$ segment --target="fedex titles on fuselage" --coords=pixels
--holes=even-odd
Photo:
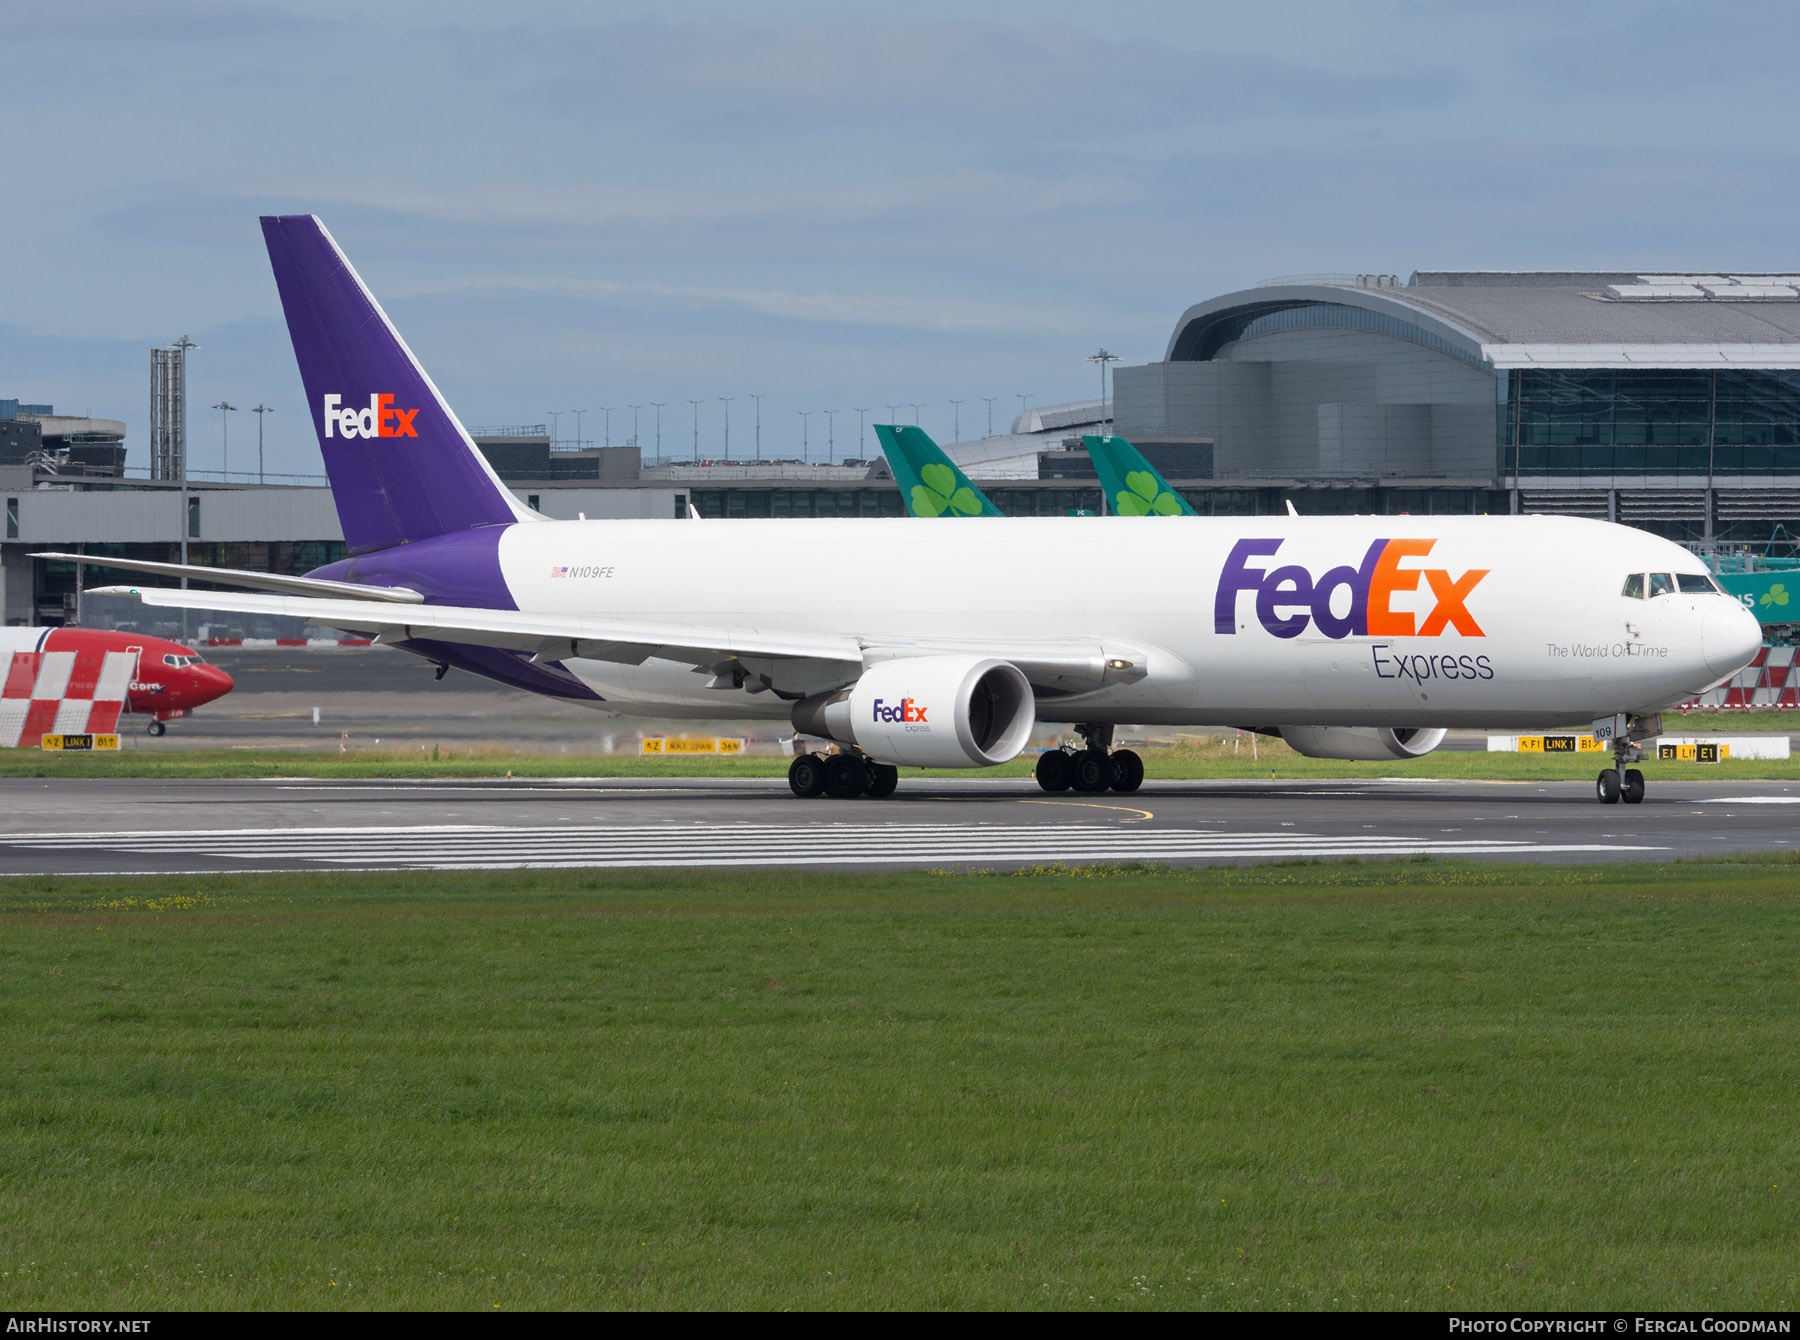
[[[324,437],[383,438],[418,437],[413,421],[420,410],[394,407],[392,394],[380,393],[371,395],[367,407],[342,406],[342,396],[334,393],[323,396]]]
[[[1238,540],[1226,560],[1215,597],[1215,634],[1232,635],[1237,632],[1238,597],[1253,592],[1257,622],[1273,637],[1295,639],[1311,625],[1330,640],[1353,636],[1440,638],[1452,630],[1465,639],[1487,636],[1465,604],[1469,596],[1490,569],[1469,569],[1457,576],[1442,568],[1402,567],[1404,560],[1427,558],[1437,541],[1425,539],[1378,539],[1371,544],[1360,565],[1333,567],[1316,578],[1304,565],[1253,567],[1250,560],[1274,556],[1284,542],[1278,538]],[[1377,642],[1372,648],[1375,673],[1383,679],[1492,679],[1493,669],[1488,656],[1409,654],[1383,656],[1390,644]],[[1393,595],[1417,591],[1422,576],[1436,601],[1421,621],[1414,613],[1390,607]],[[1348,604],[1341,614],[1331,608],[1340,589],[1348,592]]]

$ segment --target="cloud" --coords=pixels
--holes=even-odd
[[[1612,97],[1621,94],[1656,100],[1674,92],[1720,85],[1738,90],[1748,83],[1777,81],[1784,103],[1792,87],[1794,45],[1800,34],[1800,13],[1784,0],[1745,0],[1728,6],[1673,3],[1601,12],[1587,17],[1578,30],[1531,43],[1520,50],[1520,64],[1544,87]]]
[[[1052,306],[872,293],[797,292],[718,286],[619,282],[562,277],[476,276],[443,283],[403,286],[390,293],[393,301],[486,292],[549,295],[612,303],[640,300],[682,304],[690,307],[723,306],[794,321],[976,335],[1082,333],[1140,319],[1068,305]]]
[[[507,228],[528,227],[588,229],[615,226],[653,227],[673,223],[724,223],[751,220],[805,219],[820,224],[842,224],[889,216],[965,207],[975,200],[1003,213],[1030,214],[1083,206],[1115,205],[1136,197],[1137,188],[1125,173],[1089,170],[1046,179],[996,171],[962,170],[897,179],[758,188],[674,188],[613,183],[570,186],[490,181],[434,182],[388,178],[309,178],[233,180],[196,188],[198,193],[217,199],[293,200],[308,209],[347,206],[437,222]]]
[[[1075,137],[1223,122],[1270,114],[1341,117],[1442,103],[1458,84],[1445,70],[1407,68],[1371,74],[1345,73],[1263,56],[1187,50],[1145,40],[1110,41],[1056,26],[835,21],[770,28],[642,22],[572,30],[448,34],[471,76],[503,70],[528,81],[525,94],[547,109],[617,118],[646,113],[673,119],[693,131],[726,137],[750,130],[815,130],[875,122],[934,125],[957,131],[1032,137]]]
[[[236,3],[231,0],[59,0],[55,3],[9,5],[4,31],[9,41],[20,43],[33,40],[75,40],[87,43],[106,41],[139,43],[158,40],[183,43],[299,32],[328,26],[269,5]]]

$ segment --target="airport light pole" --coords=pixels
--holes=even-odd
[[[826,414],[828,421],[828,444],[827,465],[831,464],[835,456],[835,414],[840,411],[833,409],[821,411]]]
[[[698,465],[698,407],[703,403],[703,399],[688,399],[693,408],[693,462]]]
[[[200,347],[185,334],[172,347],[179,351],[180,411],[180,493],[179,542],[180,561],[185,569],[189,559],[190,521],[191,500],[189,482],[187,414],[185,363],[188,351]],[[189,624],[188,609],[181,610],[181,630],[183,642],[187,641]],[[181,579],[181,589],[188,590],[190,579],[184,574]]]
[[[755,403],[755,459],[762,459],[760,443],[760,402],[766,393],[754,393],[749,396]]]
[[[915,426],[919,426],[920,422],[920,412],[923,402],[908,402],[915,411]]]
[[[810,465],[809,434],[809,416],[815,411],[795,411],[803,420],[803,460]]]
[[[992,406],[995,401],[1001,397],[991,396],[985,396],[981,398],[987,403],[987,436],[993,436]]]
[[[633,428],[632,445],[641,449],[641,442],[639,436],[639,412],[644,402],[627,405],[633,412]]]
[[[222,427],[222,481],[227,483],[229,478],[228,455],[228,414],[237,410],[238,407],[230,405],[228,401],[221,401],[211,407],[221,411]]]
[[[864,417],[868,411],[868,407],[859,407],[855,410],[859,416],[859,432],[858,436],[859,448],[859,459],[866,458],[865,432],[864,425]]]
[[[718,397],[725,405],[724,416],[724,459],[729,461],[731,456],[729,445],[729,406],[732,400],[737,397]]]
[[[1107,364],[1119,360],[1120,356],[1109,353],[1102,344],[1096,354],[1089,356],[1086,361],[1099,364],[1101,393],[1100,404],[1100,422],[1102,429],[1106,428],[1108,423],[1106,386],[1107,378]],[[1112,436],[1109,429],[1106,436]]]
[[[258,485],[265,483],[264,466],[264,455],[263,416],[270,412],[274,412],[272,408],[259,404],[250,410],[258,416]]]
[[[655,421],[656,425],[655,432],[656,461],[659,466],[662,462],[661,455],[661,417],[660,412],[667,402],[645,402],[652,405],[656,412]]]
[[[898,421],[898,405],[891,404],[887,406],[889,412],[888,416],[888,420],[890,424],[894,423]]]
[[[954,399],[949,402],[953,405],[953,441],[960,441],[960,405],[963,401]]]

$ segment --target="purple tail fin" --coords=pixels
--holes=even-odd
[[[261,224],[348,549],[359,554],[484,525],[506,524],[530,517],[499,480],[320,221],[312,215],[262,217]]]

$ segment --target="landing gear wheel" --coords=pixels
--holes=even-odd
[[[1085,749],[1076,753],[1072,758],[1073,772],[1071,783],[1074,791],[1090,793],[1107,790],[1112,784],[1114,773],[1112,762],[1108,755],[1098,750]]]
[[[154,720],[148,724],[147,729],[148,734],[153,737],[160,737],[166,734],[166,724],[159,720]]]
[[[1069,755],[1061,749],[1045,751],[1038,759],[1035,770],[1036,781],[1042,790],[1053,793],[1068,790],[1073,783],[1073,764]]]
[[[869,762],[864,793],[867,797],[875,799],[887,798],[894,793],[898,782],[898,770],[896,766]]]
[[[1144,766],[1142,760],[1133,750],[1116,750],[1110,756],[1113,771],[1111,787],[1115,792],[1130,793],[1138,790],[1144,778]]]
[[[825,762],[824,792],[829,796],[838,799],[852,799],[864,793],[868,779],[868,763],[858,755],[841,753],[829,757]]]
[[[790,788],[796,797],[813,799],[821,794],[825,786],[825,773],[824,760],[815,754],[802,754],[794,759],[790,765],[788,777]]]
[[[1635,769],[1628,769],[1623,774],[1621,797],[1625,804],[1641,804],[1645,796],[1646,784],[1642,771]]]
[[[1601,804],[1616,804],[1620,802],[1622,786],[1620,772],[1616,769],[1608,769],[1600,771],[1596,783],[1596,797]]]

